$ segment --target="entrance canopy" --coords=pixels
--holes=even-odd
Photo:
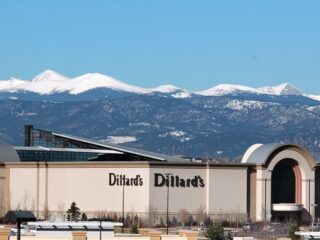
[[[4,222],[14,224],[12,223],[22,222],[37,221],[37,220],[34,214],[30,211],[24,211],[19,210],[15,211],[8,211],[4,218]]]
[[[313,168],[316,164],[315,160],[314,159],[310,153],[304,148],[298,145],[294,144],[268,143],[270,144],[255,144],[249,147],[245,153],[242,159],[241,163],[248,163],[261,165],[265,165],[265,166],[269,165],[271,159],[277,154],[282,151],[287,150],[294,150],[300,153],[307,161],[310,168]]]

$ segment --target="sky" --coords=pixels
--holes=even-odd
[[[96,72],[112,76],[124,82],[143,87],[153,87],[165,84],[170,84],[190,90],[203,90],[222,83],[247,85],[252,87],[271,86],[288,82],[307,93],[320,94],[320,0],[270,0],[266,1],[250,0],[124,0],[46,0],[0,0],[0,79],[4,80],[13,77],[24,79],[30,79],[46,69],[51,69],[70,77],[75,77],[85,73]]]

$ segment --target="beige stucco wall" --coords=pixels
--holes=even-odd
[[[183,186],[169,186],[169,215],[175,215],[184,210],[193,215],[200,213],[218,214],[222,213],[246,215],[247,199],[247,167],[213,167],[208,164],[175,164],[123,163],[71,163],[65,164],[61,163],[37,164],[9,164],[5,167],[9,170],[9,184],[11,195],[10,199],[12,208],[25,208],[33,210],[41,216],[47,204],[50,211],[56,213],[67,210],[70,206],[71,202],[75,201],[82,212],[90,213],[105,212],[122,212],[122,196],[123,187],[119,185],[109,186],[109,174],[124,175],[128,178],[135,178],[138,174],[144,183],[137,186],[125,186],[125,212],[131,212],[144,215],[154,211],[160,214],[166,214],[167,202],[167,186],[155,187],[155,174],[171,173],[175,177],[177,176],[185,182],[197,179],[197,185]]]
[[[226,167],[224,168],[216,168],[210,169],[209,192],[209,212],[213,214],[242,214],[246,215],[247,211],[247,168],[238,168]]]
[[[10,168],[10,179],[11,205],[13,209],[18,208],[24,208],[36,210],[38,206],[40,211],[44,210],[47,202],[50,211],[59,211],[68,209],[72,201],[75,201],[82,211],[87,212],[122,212],[122,202],[123,186],[109,186],[109,173],[120,174],[124,175],[128,178],[133,178],[139,175],[144,180],[142,186],[125,186],[124,190],[125,196],[125,212],[147,212],[149,207],[149,169],[144,167],[140,168],[130,166],[117,168],[108,165],[100,166],[65,166],[49,165],[47,169],[43,165],[37,170],[36,166],[20,167],[16,165]]]
[[[37,168],[16,168],[14,169],[10,169],[10,180],[9,184],[10,190],[10,200],[12,209],[30,209],[34,210],[36,208],[37,184]]]
[[[111,168],[106,167],[100,168],[92,168],[49,168],[49,181],[48,185],[49,193],[49,209],[57,209],[59,203],[64,203],[67,208],[73,200],[75,201],[82,211],[116,211],[120,212],[122,209],[122,202],[123,186],[109,186],[109,173],[120,174],[124,175],[128,178],[133,178],[139,175],[144,179],[149,179],[149,173],[147,168]],[[149,181],[144,181],[142,186],[124,186],[125,202],[125,211],[142,212],[147,211],[149,204]]]
[[[160,213],[165,213],[167,206],[167,192],[168,188],[166,186],[160,187],[155,187],[155,174],[158,173],[165,175],[165,173],[170,173],[173,177],[177,176],[181,179],[185,180],[189,179],[193,179],[200,176],[204,183],[203,187],[199,185],[196,187],[192,186],[188,187],[174,186],[175,187],[169,186],[169,211],[172,213],[178,213],[185,209],[190,213],[194,213],[198,212],[201,207],[205,210],[206,208],[206,190],[208,186],[207,184],[206,167],[173,167],[175,168],[169,166],[164,168],[150,168],[150,209],[158,211]]]

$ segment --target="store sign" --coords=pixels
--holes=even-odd
[[[197,188],[204,188],[205,186],[205,181],[199,175],[192,178],[183,178],[177,175],[169,175],[158,173],[154,173],[154,187],[169,187],[192,188],[190,187]],[[109,173],[109,186],[143,186],[143,179],[141,175],[137,175],[134,177],[128,177],[124,174],[121,174]]]
[[[185,187],[189,188],[192,187],[196,188],[201,187],[201,188],[205,187],[205,184],[203,179],[199,176],[195,176],[192,178],[182,178],[176,175],[168,175],[159,173],[155,173],[154,176],[154,186],[157,187],[180,187],[184,188]]]
[[[125,177],[127,176],[123,174],[119,174],[109,173],[109,186],[142,186],[143,184],[143,180],[141,176],[139,175],[134,176],[136,177],[131,178]]]

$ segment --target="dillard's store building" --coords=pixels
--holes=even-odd
[[[268,221],[274,219],[283,220],[291,218],[317,219],[320,215],[318,204],[320,203],[320,179],[319,166],[307,150],[297,145],[283,144],[257,144],[250,147],[245,153],[241,163],[233,164],[192,162],[189,160],[100,142],[34,128],[29,124],[25,128],[25,147],[13,147],[2,143],[0,149],[0,184],[1,200],[0,208],[2,215],[9,209],[31,209],[38,217],[42,217],[47,213],[57,218],[69,208],[74,200],[81,210],[91,217],[97,216],[103,212],[123,214],[132,214],[148,219],[151,224],[159,223],[161,216],[165,222],[167,211],[171,220],[175,216],[181,223],[183,215],[190,215],[201,220],[207,215],[213,219],[237,221]]]

